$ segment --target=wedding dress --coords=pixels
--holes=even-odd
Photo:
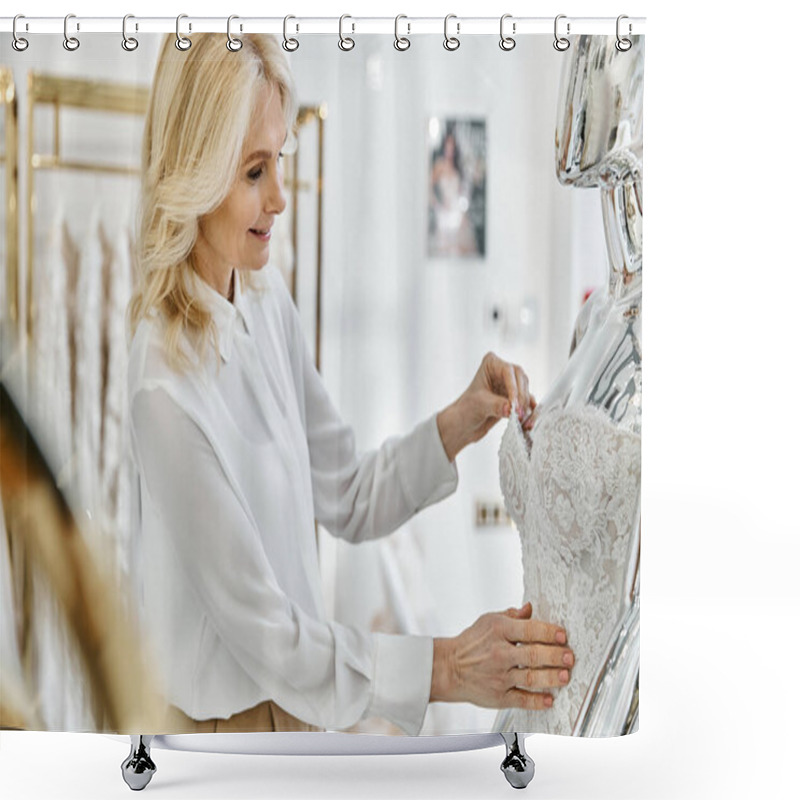
[[[503,435],[500,450],[500,480],[507,507],[521,534],[525,598],[533,603],[533,616],[565,627],[576,660],[568,686],[553,690],[554,704],[547,712],[516,710],[510,730],[571,735],[585,699],[601,664],[623,608],[632,541],[637,531],[641,466],[639,435],[616,426],[604,411],[590,406],[566,406],[553,404],[541,409],[529,438],[514,414]]]
[[[573,351],[567,365],[535,412],[535,422],[530,434],[524,432],[517,417],[513,414],[501,439],[499,454],[500,483],[506,507],[521,536],[525,599],[533,604],[533,617],[565,627],[575,662],[568,685],[553,690],[554,706],[544,711],[515,711],[500,715],[495,726],[504,731],[592,735],[615,735],[635,729],[638,675],[638,568],[641,470],[642,357],[641,334],[641,267],[635,272],[615,268],[613,257],[608,287],[593,293],[576,320]],[[634,186],[627,184],[604,193],[604,214],[611,220],[619,207],[630,207]]]
[[[495,730],[595,736],[621,735],[638,729],[639,615],[639,571],[642,379],[641,314],[642,282],[642,134],[643,40],[636,36],[629,52],[621,52],[605,37],[578,37],[564,72],[556,137],[556,169],[559,182],[568,186],[599,188],[608,256],[608,285],[592,294],[576,320],[572,353],[561,375],[536,409],[534,425],[529,436],[513,414],[502,438],[499,454],[500,482],[506,505],[521,537],[525,600],[532,601],[533,617],[565,627],[575,661],[568,685],[552,690],[554,706],[542,711],[511,710],[498,715]]]

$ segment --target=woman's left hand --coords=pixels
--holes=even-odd
[[[534,397],[529,393],[527,376],[520,366],[506,362],[490,351],[484,357],[472,382],[460,397],[437,416],[439,432],[450,462],[466,444],[481,440],[500,418],[510,416],[512,410],[519,415],[524,430],[531,430],[534,421],[533,414],[536,404]]]

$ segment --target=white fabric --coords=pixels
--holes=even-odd
[[[63,206],[58,203],[48,237],[47,253],[37,263],[33,288],[35,315],[33,329],[31,375],[32,388],[30,412],[52,468],[59,476],[72,451],[72,423],[68,318],[67,275],[69,267],[65,260],[66,234]]]
[[[33,341],[30,406],[26,409],[37,437],[56,476],[60,488],[70,488],[74,466],[72,441],[75,431],[72,425],[70,363],[69,273],[74,270],[65,222],[63,208],[59,202],[55,212],[45,256],[35,264]],[[34,572],[30,618],[34,620],[31,670],[26,676],[34,688],[43,722],[49,730],[89,730],[94,727],[89,701],[89,690],[84,679],[81,658],[74,645],[62,609],[42,575]]]
[[[131,293],[130,245],[128,231],[122,227],[116,234],[109,258],[104,265],[105,294],[103,312],[102,350],[106,364],[106,375],[101,412],[100,490],[102,499],[98,509],[102,514],[104,533],[114,544],[116,572],[118,578],[129,573],[130,529],[131,525],[130,494],[132,466],[130,454],[125,446],[128,426],[126,367],[127,352],[126,333],[126,309]]]
[[[502,437],[499,454],[500,480],[506,506],[521,536],[524,577],[524,599],[532,601],[533,617],[564,626],[575,660],[569,685],[554,690],[553,708],[543,711],[514,710],[503,729],[521,732],[571,734],[588,689],[600,665],[613,630],[622,610],[631,539],[637,529],[641,467],[640,437],[616,427],[602,410],[589,406],[566,407],[553,406],[543,409],[528,439],[514,414]]]
[[[101,416],[101,307],[103,256],[98,206],[93,206],[85,240],[82,244],[75,302],[75,364],[76,380],[74,402],[74,448],[77,470],[75,475],[76,501],[87,517],[94,520],[98,516],[99,494]]]
[[[33,716],[25,704],[28,700],[17,636],[17,618],[12,577],[8,535],[5,524],[5,516],[2,503],[2,493],[0,493],[0,674],[2,681],[0,688],[0,699],[15,711]]]
[[[153,317],[141,323],[130,346],[129,387],[134,456],[141,479],[141,566],[145,628],[152,636],[168,700],[196,719],[226,717],[269,698],[298,718],[325,728],[344,729],[365,716],[383,716],[413,735],[421,729],[429,697],[434,642],[427,636],[396,636],[357,630],[325,619],[315,539],[314,517],[334,535],[355,543],[389,533],[422,508],[451,494],[459,481],[456,466],[447,459],[433,415],[405,436],[389,439],[376,450],[357,454],[352,428],[341,420],[320,379],[302,335],[299,317],[276,267],[262,270],[263,292],[242,291],[237,272],[233,305],[197,277],[189,288],[212,312],[219,331],[220,364],[212,348],[200,368],[179,375],[167,366],[160,322]]]

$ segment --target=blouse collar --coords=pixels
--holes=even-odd
[[[234,268],[234,293],[233,302],[230,302],[192,270],[191,288],[194,295],[204,303],[212,315],[217,331],[220,356],[226,363],[230,357],[234,332],[237,326],[242,326],[246,333],[252,333],[252,323],[247,301],[243,289],[238,270]]]

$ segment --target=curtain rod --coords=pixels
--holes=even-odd
[[[396,23],[401,36],[411,36],[418,34],[444,34],[445,18],[401,16],[397,22],[395,17],[359,17],[347,15],[340,23],[340,17],[318,17],[292,16],[286,19],[290,35],[321,34],[394,34]],[[615,35],[617,31],[617,17],[571,17],[559,14],[559,35],[598,34]],[[500,34],[500,17],[459,17],[453,14],[448,21],[448,35]],[[122,33],[123,17],[85,17],[70,15],[68,23],[70,36],[87,33]],[[554,34],[555,17],[514,17],[506,14],[504,29],[507,35]],[[252,32],[284,34],[284,17],[236,17],[230,30],[235,34]],[[227,33],[228,17],[199,17],[181,14],[180,29],[182,36],[197,32]],[[177,19],[173,17],[132,17],[127,20],[127,34],[176,32]],[[65,17],[21,17],[17,21],[17,34],[64,33]],[[645,17],[623,17],[624,36],[645,34]],[[0,17],[0,33],[12,34],[14,17]]]

